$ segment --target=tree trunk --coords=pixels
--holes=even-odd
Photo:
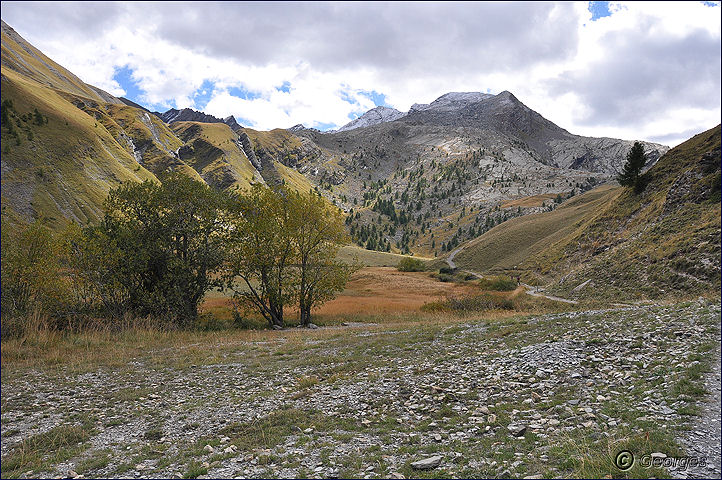
[[[311,319],[310,306],[309,306],[305,304],[301,307],[301,322],[303,326],[307,326],[311,323]]]

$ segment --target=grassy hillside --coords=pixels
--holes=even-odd
[[[720,292],[720,126],[692,138],[665,154],[645,176],[648,184],[644,192],[636,196],[630,189],[609,187],[595,190],[567,202],[552,212],[515,219],[499,226],[471,242],[455,259],[461,267],[482,271],[510,269],[517,264],[527,278],[539,277],[552,281],[551,290],[559,294],[577,297],[630,299],[677,297]]]
[[[397,266],[400,261],[405,258],[410,258],[407,256],[394,253],[382,252],[369,250],[353,245],[348,245],[341,248],[337,254],[338,259],[348,262],[358,261],[361,265],[373,267],[382,266]],[[421,257],[414,257],[424,261],[432,259]]]
[[[243,152],[237,145],[238,135],[232,131],[228,125],[221,123],[177,122],[171,124],[172,131],[184,142],[183,147],[178,151],[179,157],[187,164],[197,171],[206,183],[221,190],[236,186],[242,189],[248,189],[252,183],[260,182],[257,172]]]
[[[101,102],[123,103],[106,92],[85,83],[72,73],[46,56],[16,33],[12,28],[2,21],[2,56],[3,76],[8,69],[19,73],[26,78],[46,87],[67,92]]]
[[[110,188],[124,181],[152,179],[154,175],[139,164],[131,153],[119,143],[103,124],[76,107],[60,92],[40,85],[5,67],[2,74],[3,123],[2,132],[2,203],[3,215],[16,222],[27,222],[42,216],[51,227],[60,227],[69,219],[84,223],[98,219],[101,214],[102,204]]]
[[[2,28],[2,149],[2,212],[11,224],[29,222],[40,217],[52,228],[60,228],[70,220],[85,224],[96,220],[102,215],[102,206],[109,190],[124,181],[143,181],[168,170],[178,170],[202,181],[194,170],[178,159],[175,153],[183,144],[161,120],[141,109],[128,106],[106,92],[86,84],[70,72],[47,57],[3,23]]]
[[[454,260],[460,267],[482,272],[511,271],[517,266],[526,265],[526,260],[559,242],[565,243],[581,229],[585,228],[593,218],[594,214],[611,202],[621,193],[620,188],[606,185],[598,188],[565,202],[553,211],[523,216],[509,220],[495,227],[483,235],[467,243]]]

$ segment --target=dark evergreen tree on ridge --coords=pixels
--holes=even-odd
[[[627,155],[627,159],[622,171],[617,177],[618,183],[623,186],[633,187],[635,193],[640,193],[644,190],[646,183],[644,178],[641,172],[647,161],[643,145],[639,142],[635,142]]]

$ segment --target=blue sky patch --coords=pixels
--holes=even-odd
[[[133,71],[126,65],[116,69],[113,78],[120,86],[126,92],[124,97],[137,103],[142,104],[139,99],[143,94],[136,81],[132,79],[132,75]]]
[[[290,92],[291,85],[290,82],[286,81],[284,81],[282,85],[280,87],[276,87],[276,90],[279,91],[286,93]]]
[[[262,97],[260,93],[253,92],[242,87],[232,87],[228,89],[228,93],[232,96],[247,100],[252,100],[257,99]]]
[[[357,105],[358,103],[348,92],[344,90],[340,90],[339,92],[339,96],[340,96],[342,100],[352,105]]]
[[[254,123],[245,118],[237,116],[238,115],[233,115],[237,122],[238,123],[242,126],[245,127],[247,127],[253,124]]]
[[[194,92],[193,96],[193,100],[196,110],[203,110],[207,105],[211,98],[214,88],[215,84],[208,80],[204,80],[201,86]]]
[[[609,9],[609,1],[590,1],[588,9],[592,14],[591,20],[594,21],[600,18],[611,16],[611,12]]]
[[[326,131],[330,129],[334,129],[336,126],[335,124],[329,123],[318,122],[312,127],[318,129],[322,131]]]
[[[364,91],[360,93],[369,98],[374,102],[375,106],[382,106],[391,107],[386,101],[385,94],[373,90],[371,91]]]

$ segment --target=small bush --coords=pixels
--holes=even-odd
[[[442,274],[451,275],[455,273],[456,271],[456,269],[455,268],[447,267],[442,267],[439,269],[439,273]]]
[[[508,277],[503,277],[495,277],[485,278],[480,281],[480,285],[483,290],[498,291],[512,291],[516,289],[517,285],[516,281]]]
[[[424,262],[418,259],[407,257],[399,262],[397,266],[398,271],[407,272],[418,272],[426,270]]]
[[[454,298],[449,298],[443,302],[434,302],[426,304],[422,307],[422,311],[431,312],[447,311],[466,312],[474,312],[492,310],[516,310],[516,305],[512,299],[498,298],[489,294],[482,294],[482,295]]]

